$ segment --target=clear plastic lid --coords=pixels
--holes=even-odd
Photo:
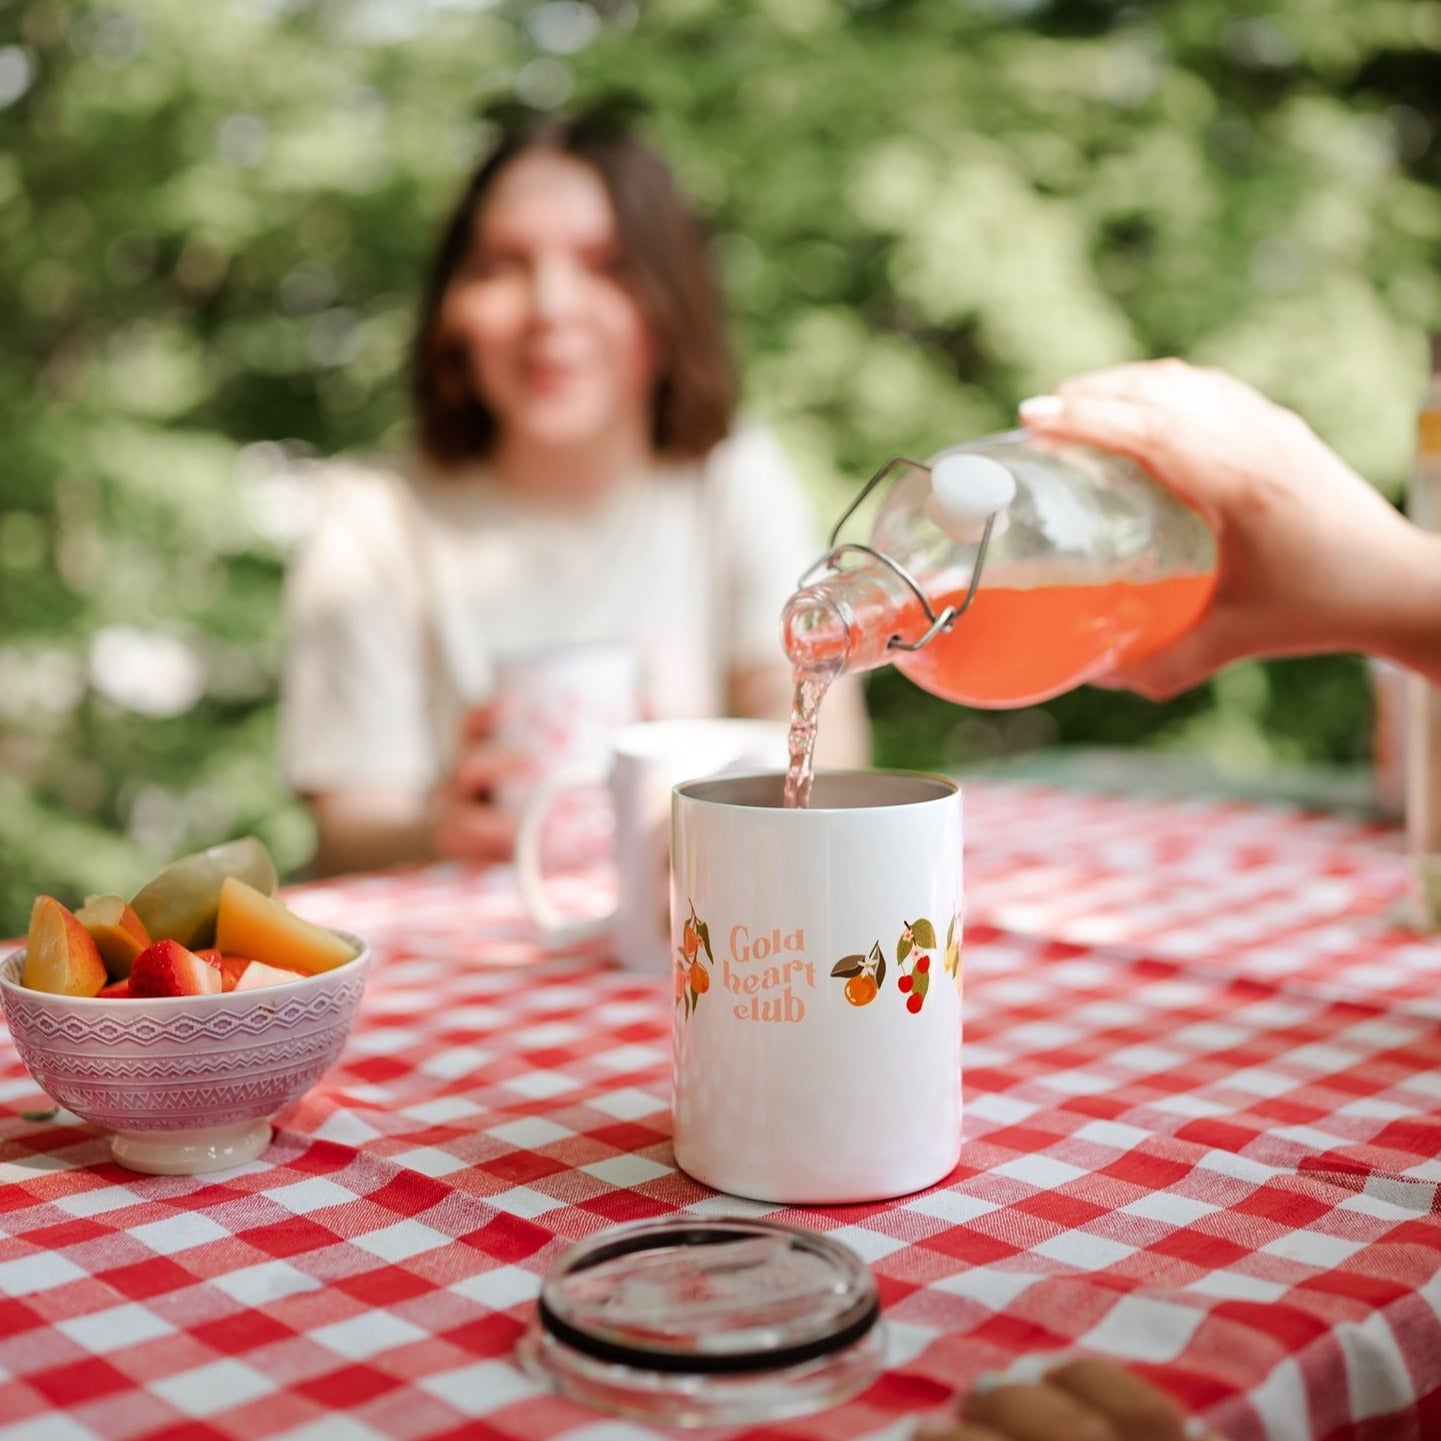
[[[868,1386],[884,1366],[884,1340],[877,1289],[867,1267],[852,1251],[824,1235],[759,1219],[675,1217],[612,1228],[578,1244],[559,1257],[545,1278],[534,1321],[519,1345],[522,1363],[572,1398],[605,1410],[667,1424],[703,1425],[757,1421],[807,1414],[831,1407]]]

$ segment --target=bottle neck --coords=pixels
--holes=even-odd
[[[833,572],[792,595],[782,614],[782,639],[788,658],[798,671],[831,676],[862,673],[892,662],[890,640],[897,635],[908,635],[917,628],[908,610],[921,614],[918,605],[899,578],[883,566],[867,566]]]

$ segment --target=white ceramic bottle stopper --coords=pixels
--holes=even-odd
[[[996,519],[992,532],[992,540],[1004,532],[1008,519],[1005,512],[1015,497],[1016,485],[1013,476],[1004,465],[986,456],[964,452],[951,452],[940,457],[931,467],[931,489],[925,505],[925,515],[951,539],[959,543],[976,543],[981,539],[987,519],[994,515]]]

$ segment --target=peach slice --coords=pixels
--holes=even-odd
[[[109,978],[95,942],[75,915],[53,897],[40,894],[33,904],[26,940],[25,958],[21,980],[23,985],[33,990],[78,997],[95,997],[108,982]]]
[[[357,948],[339,935],[294,914],[278,899],[265,895],[234,876],[227,877],[221,885],[215,944],[226,954],[247,956],[273,966],[287,968],[307,974],[316,974],[344,964],[359,954]]]
[[[116,895],[91,896],[75,914],[92,938],[112,980],[126,980],[136,956],[151,944],[152,939],[139,917],[123,897]]]
[[[136,957],[129,979],[131,996],[147,998],[217,994],[223,989],[220,970],[174,940],[164,939],[154,943]]]

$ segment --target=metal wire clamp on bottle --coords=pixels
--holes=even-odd
[[[797,587],[800,591],[825,572],[845,572],[839,560],[849,554],[864,555],[878,562],[898,576],[919,603],[930,625],[918,639],[907,642],[896,633],[888,638],[885,648],[917,652],[938,635],[949,631],[959,617],[969,608],[976,594],[989,545],[997,519],[1014,496],[1014,482],[1004,468],[986,462],[986,481],[977,493],[974,458],[968,463],[959,457],[943,456],[933,466],[899,455],[886,461],[868,480],[835,523],[828,538],[826,553],[800,576]],[[910,468],[931,476],[933,501],[938,502],[941,514],[934,517],[947,530],[943,517],[949,517],[956,527],[971,525],[985,516],[965,597],[937,612],[919,582],[903,564],[877,548],[861,542],[837,542],[842,528],[872,492],[898,468]]]

